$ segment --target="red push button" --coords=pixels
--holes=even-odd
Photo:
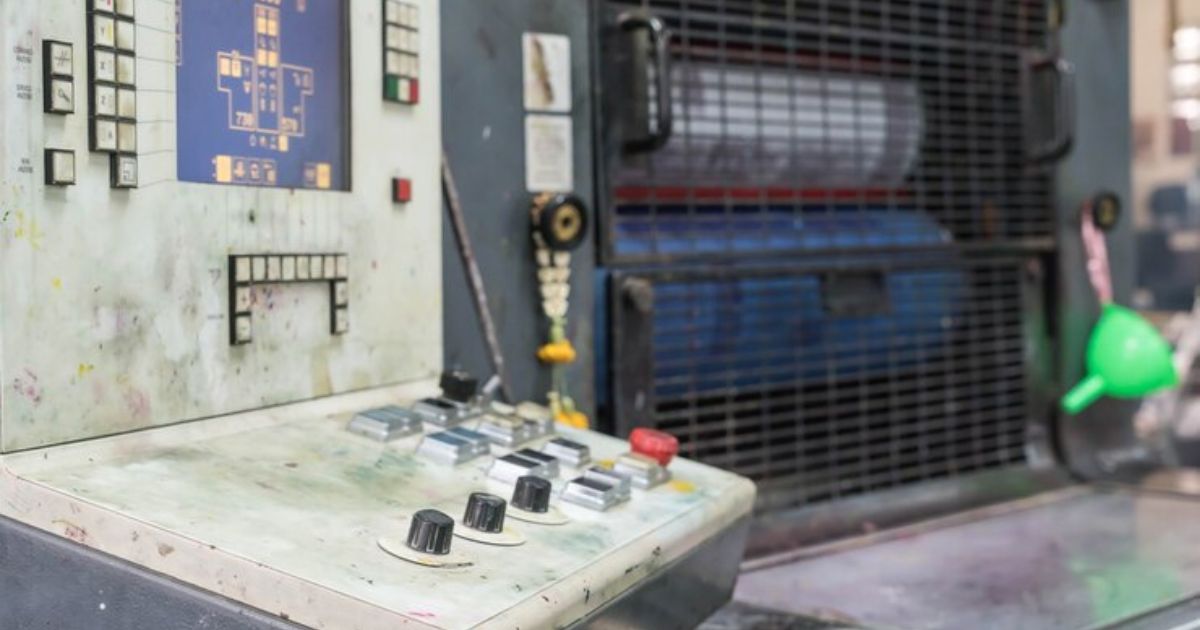
[[[393,178],[392,183],[392,195],[394,203],[407,203],[411,201],[412,197],[412,181],[406,178]]]
[[[679,446],[677,438],[664,432],[646,428],[636,428],[631,432],[629,441],[634,452],[654,459],[662,466],[666,467],[678,452]]]

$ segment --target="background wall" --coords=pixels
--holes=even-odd
[[[1132,40],[1131,100],[1134,129],[1133,196],[1130,205],[1134,210],[1136,225],[1141,228],[1150,224],[1149,198],[1153,190],[1165,184],[1179,183],[1192,178],[1196,166],[1194,155],[1172,155],[1172,132],[1170,73],[1172,62],[1172,29],[1171,2],[1177,0],[1137,0],[1136,10],[1130,12]],[[1180,22],[1200,24],[1200,4],[1190,0],[1178,2]]]

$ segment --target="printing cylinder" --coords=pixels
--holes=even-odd
[[[916,82],[862,75],[827,74],[811,71],[708,64],[676,64],[672,75],[674,132],[667,145],[655,152],[623,156],[617,171],[618,185],[769,187],[824,190],[893,187],[902,183],[918,162],[925,124],[922,96]]]

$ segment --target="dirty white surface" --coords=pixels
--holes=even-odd
[[[176,182],[175,3],[169,0],[136,0],[140,189],[126,191],[110,189],[108,155],[88,151],[86,0],[0,1],[0,267],[0,452],[31,448],[428,377],[441,367],[440,122],[439,55],[421,54],[422,103],[414,107],[385,103],[382,97],[382,1],[350,0],[352,192],[281,190]],[[329,287],[319,284],[256,288],[253,344],[235,348],[229,344],[227,256],[258,253],[344,253],[349,255],[350,333],[342,338],[329,334]],[[42,39],[74,43],[76,114],[61,116],[42,113]],[[45,147],[75,150],[78,185],[62,188],[45,186],[42,160]],[[439,51],[438,0],[406,0],[420,5],[420,50]],[[390,202],[389,186],[394,175],[412,179],[414,200],[401,207]]]
[[[473,567],[450,570],[429,569],[399,560],[378,548],[379,536],[405,537],[404,518],[418,509],[434,506],[458,518],[471,491],[487,490],[508,498],[511,488],[486,479],[490,456],[451,469],[414,457],[418,436],[384,446],[343,430],[354,411],[417,397],[433,387],[427,383],[340,396],[291,406],[0,457],[0,513],[311,627],[350,630],[408,627],[556,627],[578,619],[664,567],[749,512],[754,498],[751,482],[684,459],[673,462],[674,483],[647,492],[634,489],[631,501],[604,514],[560,504],[572,521],[560,527],[513,522],[529,540],[521,547],[493,547],[455,538],[455,550],[472,556]],[[560,429],[562,435],[589,444],[596,460],[610,459],[629,449],[625,442],[589,432]],[[567,468],[555,483],[556,489],[579,472]]]

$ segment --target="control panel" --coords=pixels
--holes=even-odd
[[[567,627],[584,624],[631,592],[659,578],[683,586],[679,604],[709,610],[730,594],[754,496],[752,482],[675,456],[679,444],[664,434],[642,430],[627,441],[544,422],[548,410],[534,405],[505,406],[456,397],[458,382],[438,392],[414,386],[374,390],[269,410],[7,456],[8,472],[0,471],[0,487],[12,500],[1,509],[37,526],[309,627],[335,629]],[[683,603],[687,597],[708,598],[701,606]]]
[[[4,128],[0,138],[0,354],[0,452],[16,451],[434,377],[441,367],[440,109],[437,54],[439,9],[438,0],[41,0],[0,4],[0,76],[7,87],[0,99]]]

